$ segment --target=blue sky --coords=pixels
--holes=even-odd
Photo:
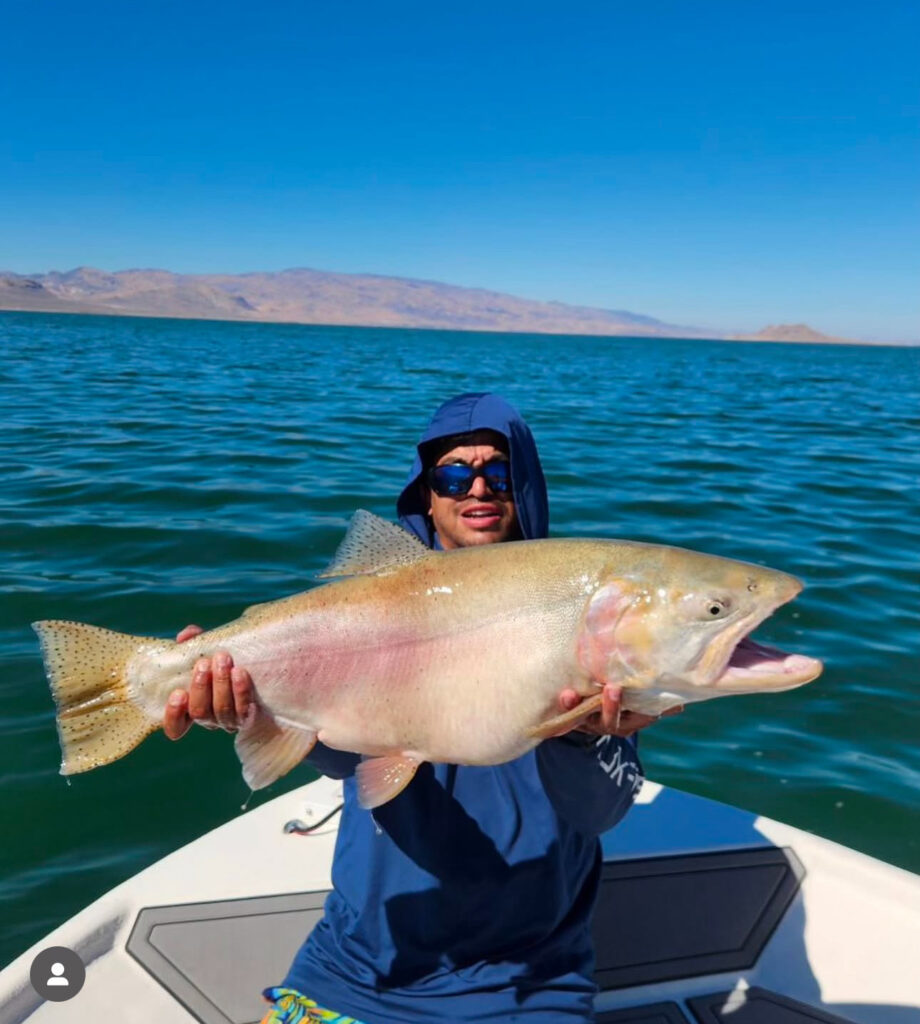
[[[920,4],[913,2],[618,2],[440,3],[285,0],[256,3],[153,0],[148,4],[7,0],[0,45],[0,268],[24,273],[91,265],[108,269],[159,267],[188,272],[271,270],[294,266],[417,277],[652,315],[676,323],[755,330],[769,322],[805,322],[831,333],[885,340],[920,340]]]

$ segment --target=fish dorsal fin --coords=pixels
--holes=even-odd
[[[354,513],[347,532],[332,561],[317,577],[322,579],[332,577],[379,574],[412,564],[432,555],[431,551],[415,537],[400,527],[360,508]]]

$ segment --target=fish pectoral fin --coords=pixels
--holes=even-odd
[[[432,551],[406,530],[365,510],[359,509],[354,513],[347,532],[332,561],[316,578],[324,578],[357,575],[371,575],[414,563],[433,555]]]
[[[263,707],[258,706],[236,736],[235,748],[241,763],[244,780],[253,791],[268,786],[293,768],[309,754],[316,742],[317,735],[315,731],[288,723],[280,723]]]
[[[358,765],[355,772],[358,789],[359,804],[366,809],[373,809],[396,797],[411,781],[421,762],[416,758],[400,754],[364,758]]]
[[[586,698],[581,703],[571,710],[556,716],[529,730],[527,735],[540,740],[564,734],[580,724],[587,718],[601,708],[602,698],[602,692]]]

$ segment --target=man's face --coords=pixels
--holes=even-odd
[[[478,476],[474,480],[468,494],[457,497],[441,497],[429,489],[429,512],[443,548],[447,550],[469,546],[500,542],[520,537],[512,493],[492,492],[483,476]],[[446,452],[435,461],[434,466],[461,463],[478,469],[489,463],[497,461],[508,461],[506,445],[500,436],[490,434],[472,436],[468,442]]]

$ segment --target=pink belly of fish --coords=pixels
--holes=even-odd
[[[560,632],[542,616],[460,624],[450,632],[437,633],[390,623],[346,622],[340,614],[333,622],[313,622],[314,628],[299,638],[276,636],[274,642],[263,630],[237,644],[237,661],[250,669],[261,699],[276,715],[318,731],[319,739],[331,747],[373,755],[406,751],[426,760],[479,764],[497,763],[519,755],[536,744],[525,731],[555,711],[557,694],[572,671],[570,645],[546,640]]]

